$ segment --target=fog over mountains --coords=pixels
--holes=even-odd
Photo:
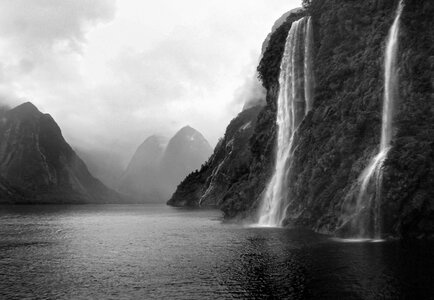
[[[3,108],[0,112],[0,202],[25,203],[128,203],[165,202],[170,198],[177,186],[187,174],[199,168],[212,153],[212,148],[201,133],[189,126],[182,127],[170,140],[164,137],[155,135],[148,138],[139,146],[122,176],[116,177],[115,169],[119,168],[120,163],[113,157],[112,161],[116,166],[102,170],[108,164],[104,161],[106,157],[91,153],[87,155],[87,160],[95,170],[100,170],[103,175],[112,175],[113,190],[109,188],[91,174],[84,162],[64,139],[60,128],[50,115],[41,113],[32,103],[28,102],[11,109]]]
[[[164,202],[168,200],[175,190],[177,186],[187,174],[199,168],[208,158],[212,154],[212,149],[208,142],[200,132],[189,126],[185,126],[180,130],[169,140],[164,137],[154,135],[148,138],[139,146],[121,179],[119,185],[120,192],[134,197],[140,201],[149,202]]]

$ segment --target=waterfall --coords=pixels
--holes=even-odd
[[[370,162],[368,166],[359,177],[360,189],[356,205],[356,213],[358,214],[366,209],[371,210],[371,212],[364,215],[356,226],[360,237],[373,236],[378,239],[381,234],[381,202],[382,170],[383,164],[388,154],[392,137],[393,126],[392,122],[394,113],[395,103],[398,97],[398,71],[397,67],[398,39],[400,18],[404,5],[402,0],[399,3],[394,21],[388,34],[385,54],[384,67],[384,94],[383,101],[382,122],[381,139],[379,152]],[[369,186],[372,180],[374,180],[375,187],[373,195],[369,192]]]
[[[292,159],[293,138],[295,130],[303,119],[306,113],[311,109],[313,101],[312,92],[313,83],[311,55],[313,40],[311,17],[305,17],[297,21],[293,22],[287,37],[285,48],[280,68],[279,85],[279,93],[277,102],[277,149],[274,173],[265,191],[259,213],[259,219],[258,226],[281,226],[285,216],[287,206],[285,205],[288,194],[288,172]]]
[[[304,65],[304,87],[306,107],[306,114],[312,109],[313,103],[313,89],[314,83],[313,78],[313,69],[312,65],[313,61],[312,57],[313,53],[313,35],[312,22],[310,16],[307,21],[305,36],[306,36],[305,41]]]

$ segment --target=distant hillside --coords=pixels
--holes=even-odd
[[[149,202],[160,202],[163,196],[161,192],[163,183],[159,177],[159,163],[164,152],[164,150],[167,144],[167,139],[163,137],[153,135],[145,140],[136,151],[131,160],[126,170],[120,180],[118,189],[120,192],[135,196],[140,197],[142,201]]]
[[[145,140],[143,144],[137,149],[119,183],[119,191],[128,195],[135,197],[138,201],[145,202],[166,202],[175,191],[177,186],[187,174],[199,168],[208,158],[212,154],[212,149],[208,142],[201,133],[187,125],[177,132],[168,143],[165,138],[157,136],[152,136]]]
[[[187,174],[199,168],[209,157],[212,153],[212,149],[210,145],[200,132],[188,126],[186,126],[177,132],[173,138],[169,142],[161,161],[161,177],[165,180],[166,184],[163,194],[167,201],[175,191],[175,190],[178,185]]]

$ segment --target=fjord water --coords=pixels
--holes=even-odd
[[[360,189],[356,205],[356,213],[359,214],[362,210],[367,209],[371,210],[371,213],[365,213],[362,217],[353,221],[357,223],[358,237],[368,237],[381,238],[381,192],[383,172],[382,171],[383,164],[389,152],[392,138],[393,128],[393,118],[395,105],[398,97],[398,63],[397,59],[399,30],[400,19],[404,5],[403,0],[401,0],[398,5],[394,21],[388,33],[384,61],[384,90],[383,101],[382,124],[381,139],[379,151],[377,155],[373,157],[369,164],[362,173],[359,179],[360,183]],[[373,181],[375,189],[371,191],[368,190],[370,182]]]
[[[265,191],[259,214],[258,226],[271,227],[281,226],[285,217],[286,207],[285,202],[288,195],[288,172],[292,159],[293,137],[295,131],[307,112],[311,109],[313,101],[312,92],[313,85],[312,60],[311,56],[313,39],[311,17],[305,17],[301,19],[293,22],[287,37],[284,53],[281,64],[279,79],[279,89],[277,113],[277,143],[274,173]]]
[[[280,228],[250,228],[222,223],[220,211],[184,210],[161,206],[108,206],[28,206],[0,207],[0,298],[67,299],[259,299],[267,298],[314,299],[394,299],[401,298],[428,299],[434,296],[434,287],[431,281],[434,276],[434,244],[429,242],[343,243],[328,237],[307,232]]]

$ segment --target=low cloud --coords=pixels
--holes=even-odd
[[[6,103],[12,106],[24,101],[31,101],[43,111],[52,115],[59,124],[68,142],[84,151],[91,150],[115,152],[126,163],[139,144],[151,134],[171,136],[180,128],[188,124],[202,132],[213,145],[224,132],[229,121],[247,104],[263,97],[263,91],[256,78],[256,66],[262,43],[276,19],[286,11],[299,5],[299,0],[255,0],[238,0],[234,2],[191,0],[179,1],[95,0],[4,0],[0,2],[0,103]]]
[[[0,2],[0,85],[1,101],[15,105],[27,99],[26,94],[34,89],[40,92],[48,86],[54,86],[59,83],[64,83],[79,78],[76,62],[81,54],[86,41],[86,34],[88,29],[102,22],[107,22],[113,19],[115,15],[115,0],[60,0],[5,0]]]

